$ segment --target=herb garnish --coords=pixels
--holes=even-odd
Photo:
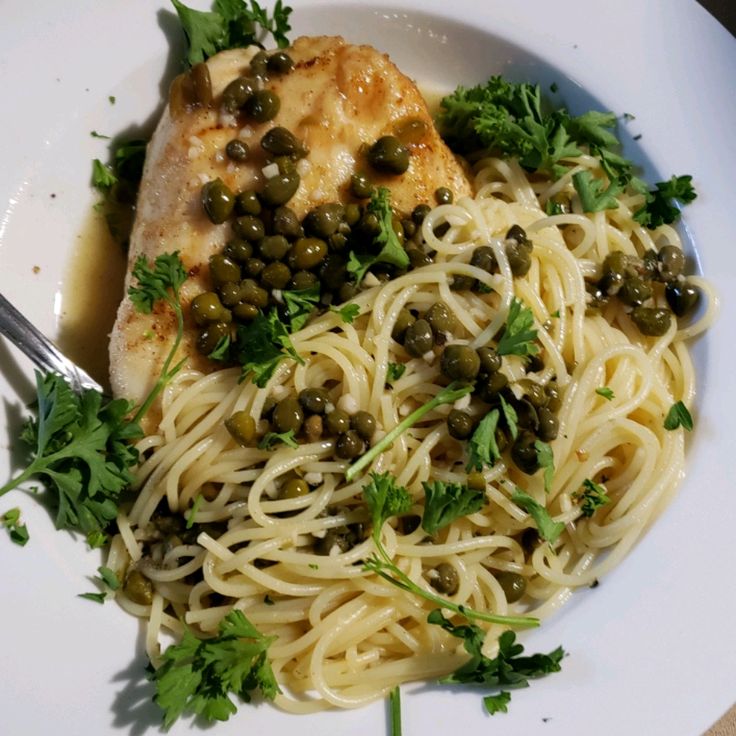
[[[595,389],[595,393],[610,401],[615,397],[614,392],[608,387],[600,387]]]
[[[354,320],[360,313],[360,309],[359,305],[352,303],[348,303],[340,307],[330,307],[330,311],[339,314],[343,323],[352,324]]]
[[[289,430],[283,433],[268,432],[264,436],[258,443],[258,449],[265,450],[272,450],[275,444],[282,443],[289,447],[294,449],[298,448],[298,444],[295,438],[294,430]]]
[[[664,428],[669,431],[682,427],[688,431],[692,431],[694,426],[692,416],[685,405],[682,401],[678,401],[671,406],[664,421]]]
[[[500,415],[498,409],[493,409],[485,415],[476,428],[470,438],[468,444],[468,460],[466,466],[466,471],[482,471],[484,466],[493,467],[495,463],[501,456],[496,440],[495,434]]]
[[[290,333],[298,332],[307,322],[318,304],[320,297],[320,288],[319,284],[315,284],[307,289],[297,290],[284,290],[282,294],[286,308],[290,324]]]
[[[9,536],[12,542],[20,546],[24,546],[28,542],[30,537],[27,527],[24,523],[20,523],[20,509],[16,507],[5,512],[0,519],[4,527],[8,530]]]
[[[581,512],[584,517],[591,517],[597,509],[610,502],[612,500],[606,494],[606,489],[601,485],[589,479],[584,479],[581,490],[574,495],[575,498],[581,501]]]
[[[541,537],[551,544],[557,540],[565,528],[565,524],[561,522],[555,522],[551,517],[545,507],[529,495],[517,488],[511,496],[511,500],[517,505],[530,514],[534,521],[537,529]]]
[[[436,480],[430,483],[424,481],[422,485],[425,492],[425,503],[421,526],[429,534],[434,534],[440,529],[446,526],[456,519],[479,511],[485,503],[485,495],[483,491],[475,490],[459,483],[447,483]]]
[[[398,380],[402,377],[406,370],[406,365],[404,364],[389,362],[387,369],[387,382],[393,382]]]
[[[533,356],[539,353],[539,347],[535,342],[537,338],[537,330],[533,328],[534,321],[531,309],[527,307],[518,299],[514,298],[511,303],[507,319],[496,349],[499,355]]]

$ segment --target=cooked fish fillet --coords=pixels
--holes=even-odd
[[[364,161],[365,145],[405,128],[420,132],[407,145],[411,153],[409,169],[402,175],[370,175],[373,184],[389,186],[395,208],[408,213],[417,203],[432,202],[435,189],[446,185],[458,196],[470,193],[470,186],[462,167],[436,134],[426,105],[416,86],[385,55],[368,46],[348,45],[340,37],[302,37],[287,51],[296,64],[290,73],[272,78],[266,83],[281,99],[281,109],[274,120],[256,125],[214,109],[195,108],[175,117],[166,109],[148,148],[130,246],[126,293],[135,260],[143,253],[149,262],[162,253],[178,250],[190,276],[181,292],[185,308],[194,296],[209,288],[207,262],[231,236],[231,224],[212,225],[200,204],[203,183],[219,177],[235,192],[261,186],[266,158],[258,143],[269,128],[279,125],[293,132],[310,150],[305,163],[300,163],[301,184],[288,204],[301,219],[312,207],[329,202],[350,200],[349,183],[354,172],[368,170]],[[174,337],[175,321],[169,309],[161,305],[150,316],[137,312],[126,295],[120,306],[110,342],[111,385],[114,393],[140,403],[155,383]],[[215,101],[230,81],[247,73],[254,49],[225,51],[207,60]],[[195,350],[196,331],[189,323],[177,360],[185,356],[190,367],[207,371],[216,367]],[[236,136],[250,145],[251,154],[246,162],[236,165],[223,155],[226,144]]]

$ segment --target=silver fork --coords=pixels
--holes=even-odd
[[[76,393],[80,393],[85,389],[91,389],[104,393],[102,387],[82,369],[62,354],[60,350],[19,312],[4,296],[0,293],[0,333],[6,337],[34,363],[41,371],[59,373]]]

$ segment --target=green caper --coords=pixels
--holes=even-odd
[[[261,50],[255,54],[251,60],[250,65],[251,72],[256,76],[261,77],[265,76],[268,64],[269,56],[265,50]]]
[[[657,255],[659,263],[659,270],[662,280],[667,281],[671,281],[681,274],[685,266],[685,257],[683,251],[679,247],[672,245],[665,245],[659,251]]]
[[[227,282],[219,287],[219,293],[221,301],[225,306],[232,307],[239,303],[242,298],[242,290],[240,282]]]
[[[511,239],[506,241],[505,249],[511,271],[514,277],[521,277],[527,274],[531,267],[531,259],[529,251],[524,245],[515,239]]]
[[[308,153],[303,145],[292,132],[281,126],[276,126],[268,131],[261,140],[261,147],[267,152],[275,156],[287,156],[295,158],[302,158]]]
[[[509,603],[513,603],[519,600],[525,593],[527,584],[525,579],[522,575],[512,572],[504,571],[496,574],[496,579],[501,587]]]
[[[141,605],[148,605],[152,604],[153,588],[151,581],[147,578],[138,570],[131,570],[128,574],[125,581],[124,588],[125,594],[134,602]]]
[[[225,322],[218,321],[218,322],[211,323],[200,332],[197,339],[197,348],[200,353],[204,355],[208,355],[216,349],[221,340],[225,339],[230,333],[230,329]]]
[[[245,161],[248,159],[249,151],[248,145],[243,141],[237,138],[228,141],[225,149],[225,153],[230,160],[240,163]]]
[[[466,345],[453,344],[445,347],[442,353],[440,364],[442,373],[452,380],[466,381],[469,382],[475,379],[480,369],[480,360],[476,350]]]
[[[239,265],[234,261],[222,254],[216,254],[210,257],[209,262],[210,277],[215,285],[221,285],[228,282],[239,281],[241,277],[241,270]]]
[[[359,292],[359,288],[355,284],[349,283],[344,283],[340,288],[338,292],[338,299],[339,303],[344,303],[349,301],[355,297]]]
[[[433,304],[426,312],[424,318],[430,325],[435,335],[451,333],[457,326],[457,320],[453,314],[444,302],[438,301]]]
[[[263,221],[258,217],[251,215],[244,215],[234,220],[233,225],[233,229],[236,235],[250,242],[256,242],[265,236],[265,227]]]
[[[259,252],[263,259],[267,261],[277,261],[282,259],[286,256],[290,249],[290,245],[286,238],[282,235],[270,235],[272,236],[263,237],[258,244]]]
[[[209,69],[206,63],[201,62],[194,65],[189,72],[195,101],[206,107],[210,106],[212,99],[212,87]]]
[[[368,161],[376,170],[387,173],[394,174],[402,174],[408,169],[409,163],[409,150],[394,136],[383,136],[376,141],[369,149],[367,155]]]
[[[524,229],[516,223],[507,232],[505,238],[508,240],[514,240],[528,250],[531,250],[533,246]]]
[[[302,233],[301,225],[295,212],[291,209],[284,206],[280,206],[275,209],[273,213],[273,221],[272,225],[274,234],[282,235],[288,238],[293,239],[299,237]]]
[[[359,234],[368,239],[372,239],[376,237],[380,234],[382,225],[380,220],[376,213],[367,211],[362,214],[360,219],[356,225],[356,229]]]
[[[293,172],[284,174],[280,173],[266,180],[260,195],[261,200],[266,206],[273,207],[286,204],[294,195],[299,188],[300,178],[298,172]]]
[[[557,437],[559,430],[559,421],[555,414],[546,407],[543,407],[538,410],[538,422],[537,433],[540,439],[545,442],[549,442],[553,440]]]
[[[327,239],[329,250],[334,251],[339,251],[344,250],[348,243],[347,236],[338,232],[329,236]]]
[[[237,411],[230,416],[225,422],[225,427],[235,441],[239,444],[244,447],[252,445],[256,434],[256,423],[253,417],[245,411]]]
[[[316,442],[321,438],[323,431],[323,419],[321,415],[313,414],[307,418],[304,424],[304,430],[306,438],[308,442]]]
[[[416,319],[412,313],[407,308],[402,308],[398,314],[392,330],[392,338],[398,342],[402,342],[405,334],[408,327],[415,323]]]
[[[282,262],[277,261],[269,264],[265,267],[260,276],[262,285],[271,289],[285,289],[291,278],[291,272],[288,266]]]
[[[543,386],[535,382],[528,379],[524,379],[520,383],[524,390],[524,397],[537,409],[546,406],[548,400],[547,395]]]
[[[306,411],[316,414],[323,414],[329,402],[329,394],[327,390],[323,388],[305,388],[299,394],[299,401]]]
[[[228,242],[223,250],[223,255],[236,262],[243,263],[251,257],[253,253],[253,249],[252,245],[243,239],[236,238],[229,241]]]
[[[259,313],[259,309],[255,305],[245,302],[241,302],[234,306],[232,310],[235,317],[240,320],[247,322],[251,321],[257,317]]]
[[[483,474],[479,472],[473,472],[468,474],[467,479],[467,486],[472,490],[481,491],[485,491],[487,483]]]
[[[525,399],[512,400],[512,405],[516,413],[516,420],[519,427],[536,431],[539,424],[538,413],[532,403]]]
[[[360,438],[368,442],[376,432],[376,421],[372,414],[366,411],[359,411],[351,417],[351,428],[356,431]]]
[[[408,326],[404,334],[404,347],[411,356],[420,357],[432,349],[434,345],[434,339],[431,327],[427,321],[423,319],[419,319]]]
[[[338,203],[330,203],[317,206],[309,212],[305,218],[303,224],[305,231],[311,235],[322,238],[326,238],[336,232],[344,214],[344,208]]]
[[[405,239],[409,239],[413,237],[417,231],[417,226],[412,219],[404,218],[401,221],[401,225]]]
[[[241,282],[242,296],[242,301],[246,303],[251,304],[259,308],[265,308],[268,304],[269,299],[268,292],[262,288],[252,279],[245,279]]]
[[[603,274],[610,273],[620,274],[622,276],[626,276],[628,264],[628,259],[626,255],[623,251],[611,251],[605,258],[602,267]]]
[[[662,336],[669,330],[671,323],[671,313],[668,309],[643,307],[640,306],[633,309],[631,313],[632,320],[636,325],[642,334],[648,336]]]
[[[423,203],[415,206],[411,214],[411,219],[418,225],[420,225],[432,209],[429,205]]]
[[[532,475],[539,470],[539,462],[537,450],[535,446],[536,438],[532,432],[526,431],[522,431],[518,436],[511,449],[511,457],[516,466],[525,474]]]
[[[474,266],[482,269],[490,273],[494,273],[498,268],[497,263],[493,249],[489,246],[480,246],[475,248],[471,257],[470,264]]]
[[[235,79],[226,86],[222,94],[221,103],[221,107],[227,112],[234,113],[245,105],[246,101],[256,92],[256,82],[251,78],[243,76]]]
[[[699,300],[699,290],[687,281],[670,281],[665,288],[665,296],[669,306],[677,317],[684,317],[694,310]]]
[[[324,240],[316,238],[300,238],[294,244],[289,254],[289,262],[293,269],[306,270],[316,267],[324,261],[327,255],[328,249],[327,245]]]
[[[550,382],[545,387],[545,392],[547,396],[547,408],[554,413],[554,412],[558,412],[561,407],[562,403],[560,390],[558,384],[554,382]]]
[[[468,291],[474,289],[477,284],[477,280],[470,276],[459,274],[454,274],[452,277],[452,281],[450,285],[451,290],[456,291]]]
[[[456,409],[452,409],[448,415],[447,420],[448,432],[452,438],[462,440],[468,438],[472,433],[474,428],[474,424],[471,416],[466,412]]]
[[[226,221],[232,213],[235,203],[235,198],[233,193],[221,179],[217,178],[208,182],[202,187],[201,196],[202,205],[208,217],[213,224],[220,224]]]
[[[498,395],[508,384],[508,379],[506,375],[499,370],[490,374],[486,380],[482,381],[477,381],[475,387],[475,393],[484,401],[488,403],[493,403],[498,401]]]
[[[223,306],[217,294],[213,292],[205,292],[196,296],[191,303],[191,311],[196,324],[202,326],[213,322],[224,321],[223,316],[227,311]]]
[[[348,279],[346,260],[340,253],[331,253],[326,257],[321,266],[319,272],[319,276],[323,286],[330,290],[334,291],[338,290]]]
[[[343,225],[346,225],[350,228],[359,221],[361,214],[361,209],[359,205],[354,203],[349,203],[344,206],[344,221]]]
[[[430,576],[429,579],[430,585],[442,594],[451,596],[455,594],[459,587],[459,575],[453,566],[448,563],[440,563],[435,569],[436,575]]]
[[[247,275],[254,278],[260,275],[266,265],[264,261],[256,257],[252,257],[247,259],[244,265],[244,270]]]
[[[338,436],[335,445],[335,453],[339,459],[352,459],[357,457],[363,453],[364,447],[363,441],[355,430],[350,430]]]
[[[262,208],[260,201],[257,194],[254,190],[246,190],[237,194],[235,205],[236,212],[240,215],[246,215],[257,216],[261,214]]]
[[[273,412],[272,420],[278,432],[285,432],[292,431],[296,434],[300,430],[304,420],[304,413],[298,401],[295,397],[286,397],[278,402]]]
[[[480,361],[481,370],[489,374],[499,371],[502,365],[502,359],[494,348],[485,346],[477,349],[477,353]]]
[[[247,114],[256,121],[262,123],[271,120],[278,114],[280,107],[280,99],[272,90],[262,89],[254,92],[246,101],[244,107]]]
[[[631,306],[639,306],[645,301],[651,297],[652,291],[650,287],[641,279],[637,277],[630,277],[625,279],[618,292],[618,298],[625,304]]]
[[[410,262],[413,268],[419,268],[432,264],[433,260],[429,255],[418,248],[414,247],[410,247],[405,250],[409,258]]]
[[[285,483],[281,490],[280,494],[281,498],[292,499],[307,495],[309,492],[309,486],[307,482],[302,479],[294,478]]]
[[[350,428],[350,418],[347,413],[339,409],[335,409],[332,411],[327,413],[326,420],[327,429],[333,434],[342,434],[347,432]]]
[[[440,187],[434,191],[434,196],[436,201],[438,205],[446,204],[450,204],[453,202],[454,198],[452,191],[446,187]]]
[[[289,289],[299,291],[309,289],[318,283],[318,277],[314,274],[308,271],[301,270],[294,273],[289,284]]]
[[[603,273],[603,275],[598,283],[598,287],[605,295],[612,296],[617,295],[626,280],[623,274],[615,271],[608,271]]]
[[[351,177],[350,186],[351,195],[359,199],[366,199],[371,197],[374,189],[367,176],[363,173],[354,173]]]
[[[277,51],[269,56],[266,65],[267,69],[272,72],[279,74],[289,73],[294,67],[294,60],[284,51]]]

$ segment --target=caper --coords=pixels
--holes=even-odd
[[[253,249],[252,245],[243,239],[236,238],[229,241],[228,242],[223,250],[223,255],[236,262],[243,263],[251,257],[253,253]]]
[[[490,273],[494,273],[498,268],[497,263],[493,249],[489,246],[480,246],[475,248],[471,257],[470,264]]]
[[[659,270],[662,280],[667,281],[671,281],[681,274],[685,266],[685,257],[683,251],[679,247],[672,245],[665,245],[659,251],[657,255],[659,263]]]
[[[659,277],[659,264],[657,252],[653,249],[647,249],[640,260],[630,256],[628,260],[633,269],[643,278],[647,280],[655,279]]]
[[[432,587],[439,592],[445,595],[454,595],[457,591],[459,587],[459,575],[453,566],[448,563],[440,563],[435,569],[436,575],[430,576],[429,581]]]
[[[602,267],[603,274],[610,273],[615,273],[624,276],[627,272],[628,260],[626,254],[621,251],[612,251],[605,257]]]
[[[477,349],[477,353],[480,361],[481,370],[489,374],[494,373],[500,369],[502,365],[502,359],[494,348],[485,346]]]
[[[512,572],[504,571],[496,574],[496,579],[501,587],[508,602],[513,603],[519,600],[525,593],[527,584],[525,579],[522,575]]]
[[[429,324],[435,335],[442,333],[451,333],[457,326],[457,320],[450,310],[444,302],[438,301],[433,304],[425,313],[424,318]]]
[[[420,357],[432,349],[434,345],[434,339],[431,327],[427,321],[423,319],[419,319],[408,326],[404,334],[404,347],[411,356]]]
[[[401,221],[401,226],[403,231],[404,237],[408,239],[413,237],[417,231],[417,226],[412,220],[404,217]]]
[[[322,555],[331,555],[333,550],[336,549],[341,553],[345,553],[351,549],[357,541],[356,535],[351,535],[346,527],[336,529],[328,529],[323,537],[316,540],[315,545],[315,553]]]
[[[254,55],[251,60],[250,65],[251,72],[256,76],[261,77],[265,76],[268,64],[269,56],[266,51],[262,50]]]
[[[325,260],[328,250],[327,245],[324,240],[313,238],[300,238],[294,244],[289,254],[289,262],[293,269],[306,270],[316,267]]]
[[[625,279],[618,292],[618,298],[625,304],[631,306],[639,306],[645,301],[651,297],[652,291],[650,287],[641,279],[637,277],[630,277]]]
[[[537,383],[528,379],[524,379],[520,384],[523,386],[525,398],[537,409],[546,406],[548,399],[544,387]]]
[[[196,296],[191,303],[191,311],[196,324],[201,326],[218,321],[224,321],[223,316],[227,311],[223,306],[217,294],[213,292],[205,292]]]
[[[320,280],[327,289],[334,291],[338,290],[348,279],[346,260],[340,253],[331,253],[323,261],[319,271]]]
[[[215,285],[221,285],[225,283],[240,280],[241,276],[241,271],[240,267],[237,263],[226,256],[221,254],[216,254],[210,257],[209,262],[210,277]]]
[[[316,414],[323,414],[329,401],[329,394],[327,390],[323,388],[305,388],[299,394],[299,401],[306,411]]]
[[[267,261],[277,261],[283,259],[289,251],[290,245],[286,238],[282,235],[271,235],[261,239],[258,245],[259,252],[263,259]]]
[[[331,235],[327,238],[328,246],[331,251],[339,251],[344,250],[347,245],[348,241],[347,236],[338,232]]]
[[[410,262],[413,268],[419,268],[432,264],[433,260],[428,254],[416,247],[409,247],[405,250],[409,258]]]
[[[248,258],[244,264],[244,270],[247,275],[254,278],[258,277],[265,267],[265,263],[260,258],[252,257]]]
[[[329,431],[333,434],[342,434],[347,432],[350,428],[350,416],[345,412],[339,409],[335,409],[326,415],[326,424]]]
[[[153,587],[151,581],[147,578],[138,570],[131,570],[128,574],[125,581],[124,591],[129,598],[134,602],[141,605],[151,605],[153,594]]]
[[[434,196],[436,201],[438,205],[446,204],[450,204],[453,202],[454,198],[452,191],[446,187],[440,187],[434,191]]]
[[[208,217],[213,224],[220,224],[226,221],[232,213],[235,203],[235,198],[233,193],[221,179],[217,178],[208,182],[202,187],[201,196],[202,205]]]
[[[285,263],[277,261],[269,264],[265,267],[261,274],[261,282],[263,286],[272,289],[285,289],[291,278],[291,272],[289,268]]]
[[[612,296],[617,295],[626,280],[622,273],[614,271],[606,271],[598,283],[599,288],[605,295]]]
[[[338,203],[329,203],[317,206],[309,212],[305,218],[303,224],[305,231],[314,236],[326,238],[336,232],[344,214],[344,208]]]
[[[671,313],[668,309],[643,307],[640,306],[633,309],[631,313],[632,320],[636,325],[642,334],[648,336],[662,336],[669,330],[671,323]]]
[[[281,126],[276,126],[268,131],[261,139],[261,147],[267,152],[275,156],[287,156],[297,158],[301,158],[305,156],[307,152],[303,145],[292,132]]]
[[[222,108],[227,112],[234,113],[245,105],[246,101],[256,92],[256,82],[251,78],[243,76],[235,79],[226,86],[222,94],[221,103]]]
[[[285,432],[292,431],[296,433],[300,431],[304,418],[304,413],[297,399],[293,397],[287,397],[278,402],[273,412],[272,420],[278,432]]]
[[[538,410],[538,421],[537,434],[542,441],[547,442],[554,440],[557,436],[559,431],[559,421],[555,414],[546,407],[543,407]]]
[[[376,421],[372,414],[366,411],[359,411],[351,417],[351,428],[356,431],[360,438],[368,442],[376,432]]]
[[[344,303],[349,301],[355,297],[359,292],[359,288],[355,284],[351,283],[344,283],[340,288],[338,292],[338,298],[339,303]]]
[[[411,325],[417,320],[412,313],[406,308],[402,308],[398,314],[392,330],[392,338],[398,342],[402,342],[407,329]]]
[[[251,445],[256,435],[256,423],[252,416],[245,411],[237,411],[230,416],[225,422],[225,427],[235,441],[239,444],[244,447]]]
[[[237,195],[236,200],[236,211],[242,215],[251,215],[255,216],[260,215],[262,211],[262,207],[255,190],[245,190]]]
[[[207,356],[216,349],[221,340],[225,339],[229,335],[230,329],[226,323],[218,321],[210,324],[201,331],[197,339],[197,348],[200,353]]]
[[[308,483],[302,479],[294,478],[285,483],[281,490],[280,498],[292,499],[307,495],[308,495],[310,489]]]
[[[409,163],[409,150],[394,136],[383,136],[376,141],[369,149],[367,155],[368,161],[376,170],[387,173],[396,174],[402,174],[408,169]]]
[[[670,281],[665,288],[665,296],[668,304],[677,317],[683,317],[693,311],[699,300],[699,290],[694,286],[686,281],[681,282],[677,281]]]
[[[517,224],[514,224],[507,232],[505,236],[507,240],[515,240],[520,245],[529,250],[533,248],[532,244],[523,228]]]
[[[293,59],[284,51],[277,51],[269,56],[266,65],[268,70],[280,74],[287,73],[293,69],[294,65]]]
[[[250,242],[256,242],[265,236],[265,229],[263,221],[258,217],[251,215],[244,215],[233,221],[233,229],[236,235]]]
[[[368,239],[372,240],[380,234],[382,225],[380,219],[374,212],[365,211],[356,225],[357,232],[362,236]]]
[[[356,173],[351,176],[350,188],[351,194],[358,199],[366,199],[371,197],[374,189],[367,176],[362,173]]]
[[[361,209],[359,205],[354,203],[349,203],[344,206],[344,221],[341,225],[346,225],[350,228],[359,221],[361,214]]]
[[[454,274],[452,277],[452,281],[449,287],[454,291],[468,291],[474,289],[477,284],[477,280],[470,276],[459,274]]]
[[[300,178],[297,172],[283,174],[281,173],[267,179],[260,195],[261,200],[266,206],[273,207],[286,204],[294,195],[299,188]]]
[[[423,203],[415,206],[412,212],[411,217],[414,222],[419,226],[432,209],[429,205]]]
[[[445,347],[442,353],[440,365],[442,373],[452,380],[465,381],[469,382],[475,379],[480,369],[480,359],[475,350],[469,346],[465,345],[452,344]]]
[[[508,379],[506,375],[499,370],[490,374],[485,381],[477,381],[475,387],[475,391],[482,400],[488,403],[492,403],[497,402],[499,393],[508,385]]]
[[[245,142],[237,138],[236,138],[229,141],[226,146],[225,151],[227,157],[231,160],[239,163],[247,160],[249,153],[249,147]]]
[[[467,438],[472,434],[474,427],[472,417],[466,412],[456,409],[452,409],[448,415],[447,420],[448,432],[452,438],[462,440]]]
[[[234,306],[232,310],[235,317],[242,321],[251,321],[257,317],[259,313],[259,309],[255,305],[245,302],[241,302]]]
[[[316,414],[313,414],[307,418],[304,424],[304,431],[308,442],[316,442],[321,438],[323,431],[323,420],[321,416]]]
[[[514,277],[521,277],[527,274],[531,267],[531,259],[529,249],[515,239],[511,239],[506,241],[505,249],[509,264],[510,269]]]
[[[473,472],[468,474],[467,479],[467,485],[469,489],[479,491],[485,491],[487,483],[483,474],[479,472]]]
[[[526,474],[533,475],[540,468],[537,450],[535,446],[536,438],[532,432],[526,431],[522,431],[518,436],[511,449],[511,457],[516,466]]]
[[[219,292],[220,298],[223,304],[229,307],[233,307],[241,301],[242,297],[242,289],[239,282],[227,282],[219,287]]]
[[[289,290],[297,290],[297,291],[309,289],[318,283],[318,278],[315,274],[308,271],[300,270],[293,274],[289,286]]]
[[[335,445],[335,453],[339,459],[352,459],[362,454],[364,449],[364,444],[356,430],[350,430],[338,436]]]
[[[200,104],[206,107],[210,105],[212,101],[212,87],[209,69],[206,63],[201,62],[194,65],[189,72],[190,76],[195,100]]]
[[[241,284],[242,294],[242,301],[260,308],[265,308],[268,304],[269,297],[267,291],[259,286],[253,279],[244,279]]]
[[[559,386],[555,382],[551,382],[546,385],[545,390],[547,397],[547,403],[546,405],[549,410],[556,413],[561,407],[562,403]]]
[[[245,102],[244,108],[247,114],[256,121],[260,123],[266,122],[273,119],[278,113],[280,108],[280,99],[272,90],[264,89],[255,91]]]
[[[516,413],[516,420],[519,427],[536,431],[539,424],[538,413],[533,404],[524,398],[519,400],[515,400],[511,403]]]

